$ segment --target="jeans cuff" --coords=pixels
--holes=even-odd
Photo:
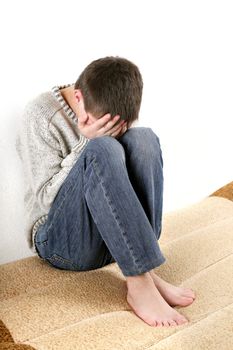
[[[159,266],[163,264],[166,260],[166,259],[162,254],[159,259],[155,260],[157,261],[150,264],[146,265],[143,266],[143,268],[137,271],[133,272],[122,270],[122,272],[126,277],[131,276],[135,276],[148,272],[153,269],[154,269]]]

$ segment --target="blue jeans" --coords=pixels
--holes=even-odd
[[[135,127],[127,130],[119,139],[109,136],[104,136],[91,139],[70,171],[55,198],[50,209],[46,223],[40,226],[35,236],[35,244],[39,257],[45,260],[56,268],[69,270],[82,271],[96,269],[116,261],[125,276],[139,275],[159,266],[166,260],[160,249],[158,242],[161,232],[161,226],[163,195],[163,162],[159,139],[152,129],[147,127]]]

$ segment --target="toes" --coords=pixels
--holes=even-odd
[[[184,295],[191,298],[195,299],[196,296],[195,295],[194,291],[191,289],[187,288],[185,289],[184,290]]]
[[[154,320],[147,320],[149,319],[145,320],[150,326],[155,327],[157,326],[157,324],[156,320],[152,319]]]
[[[178,319],[177,318],[176,323],[179,325],[183,324],[183,321],[180,319]]]
[[[183,325],[184,324],[188,323],[188,320],[186,318],[182,318],[181,320]]]
[[[192,289],[191,292],[192,290],[192,296],[195,300],[196,296],[195,293]]]
[[[161,322],[162,321],[157,321],[157,326],[163,326]]]
[[[179,300],[180,300],[178,304],[178,305],[183,306],[187,306],[193,303],[194,299],[193,301],[193,298],[185,296],[181,296]]]
[[[177,324],[180,325],[188,323],[188,320],[186,318],[182,317],[177,319],[176,320]]]
[[[188,303],[190,304],[195,300],[191,297],[188,297],[186,296],[185,298]]]
[[[162,326],[166,327],[173,326],[177,326],[177,324],[175,320],[166,320],[168,321],[164,321],[160,322],[162,323]]]

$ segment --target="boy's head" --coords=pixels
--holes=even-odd
[[[125,58],[109,56],[108,57],[97,59],[90,63],[81,73],[74,86],[75,90],[79,89],[81,92],[83,97],[84,107],[87,113],[91,113],[97,119],[108,113],[113,117],[118,114],[120,118],[126,120],[129,126],[136,120],[139,118],[139,112],[142,98],[143,82],[142,77],[138,68],[135,64]]]

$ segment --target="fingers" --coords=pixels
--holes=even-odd
[[[115,137],[117,139],[121,137],[126,131],[127,130],[127,126],[125,125],[121,126],[119,126],[119,127],[116,131],[112,132],[110,129],[110,136]]]
[[[121,126],[117,126],[117,128],[112,129],[108,132],[104,134],[107,135],[114,137],[119,136],[120,136],[120,135],[122,132],[122,126],[120,125]]]
[[[95,121],[95,126],[96,124],[97,129],[101,129],[102,128],[106,125],[107,125],[107,130],[108,130],[114,125],[117,120],[119,120],[120,116],[116,116],[113,118],[112,119],[110,113],[109,113],[107,114],[106,114],[102,117]]]
[[[88,119],[88,115],[87,114],[85,115],[81,115],[83,116],[78,118],[78,123],[80,127],[83,127],[86,123]]]
[[[106,119],[105,116],[101,118],[102,119],[99,123],[100,119],[99,120],[95,122],[97,126],[98,129],[99,127],[99,131],[103,132],[105,135],[108,131],[112,131],[116,130],[112,128],[115,126],[118,127],[118,123],[120,126],[120,123],[124,122],[124,119],[123,121],[121,120],[119,115],[114,116],[113,118],[109,117],[110,114],[106,115]]]
[[[99,135],[109,135],[114,137],[115,136],[120,132],[124,124],[126,125],[126,123],[124,120],[120,120],[120,116],[118,115],[117,115],[112,118],[111,117],[110,113],[108,113],[97,120],[92,124],[93,128],[97,131]]]
[[[123,130],[124,124],[124,119],[123,121],[119,121],[119,123],[117,122],[112,128],[107,131],[106,130],[104,134],[107,135],[113,136],[113,137]]]

